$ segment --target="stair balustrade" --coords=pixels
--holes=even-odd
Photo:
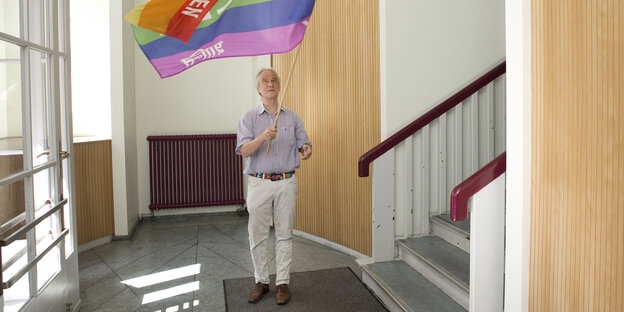
[[[369,177],[369,167],[372,162],[373,170],[372,180],[373,188],[373,253],[372,257],[374,261],[386,261],[394,259],[395,225],[403,233],[403,237],[430,235],[430,215],[449,213],[449,197],[451,190],[468,176],[493,159],[495,155],[495,108],[504,110],[505,105],[504,98],[506,62],[502,62],[474,81],[361,156],[358,162],[358,173],[360,177]],[[395,158],[402,158],[406,168],[396,168]],[[495,99],[495,82],[503,91],[499,99]],[[402,187],[402,198],[395,198],[395,189],[398,186]],[[463,123],[465,110],[468,114],[469,123]],[[447,115],[452,116],[453,122],[447,125]],[[501,120],[501,131],[504,138],[504,120]],[[402,207],[396,207],[396,201],[404,201]],[[400,182],[395,179],[395,175],[404,176]],[[395,155],[397,150],[402,150],[405,155]],[[498,149],[504,150],[504,142],[498,145]],[[452,154],[447,156],[447,149],[452,150]],[[418,196],[414,193],[419,184]],[[419,175],[412,175],[413,171],[417,171]],[[466,161],[470,166],[463,168]],[[413,146],[418,141],[421,146]],[[453,172],[447,172],[447,168],[451,168]],[[464,142],[465,132],[468,139]],[[448,128],[452,129],[452,133],[448,133]],[[420,212],[414,216],[414,211]],[[433,136],[437,132],[437,139]]]
[[[502,311],[504,260],[504,174],[500,174],[501,162],[504,169],[505,89],[506,64],[503,62],[360,157],[358,168],[360,177],[369,176],[369,167],[372,162],[373,225],[373,249],[371,263],[362,263],[362,279],[382,300],[391,311],[435,310],[440,311]],[[503,153],[490,165],[496,152]],[[473,175],[464,182],[464,177]]]

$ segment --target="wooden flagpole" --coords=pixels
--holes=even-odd
[[[273,127],[276,127],[281,112],[282,104],[285,98],[286,98],[287,92],[291,78],[294,69],[296,64],[302,42],[296,47],[297,50],[287,79],[282,99],[279,103],[278,107],[278,111]],[[272,140],[270,140],[267,146],[267,148],[265,153],[267,156],[271,146]]]

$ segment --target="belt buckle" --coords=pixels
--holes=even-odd
[[[270,176],[271,181],[277,181],[282,179],[282,175],[280,174],[271,174],[271,178]]]

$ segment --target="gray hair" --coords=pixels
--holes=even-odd
[[[256,88],[259,88],[260,85],[259,78],[262,73],[266,71],[270,71],[274,73],[276,76],[278,80],[278,85],[281,86],[281,80],[278,74],[274,69],[270,68],[263,68],[261,69],[260,69],[256,76]]]

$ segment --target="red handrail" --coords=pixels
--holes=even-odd
[[[506,72],[506,63],[505,61],[500,64],[440,104],[396,133],[379,144],[361,156],[358,162],[358,173],[359,177],[365,177],[369,176],[369,167],[370,163],[433,121],[463,101],[467,98],[487,85]]]
[[[478,192],[506,171],[506,152],[504,152],[488,164],[479,170],[463,182],[456,186],[451,193],[451,200],[450,217],[451,221],[461,221],[467,219],[468,211],[467,207],[469,198]]]

